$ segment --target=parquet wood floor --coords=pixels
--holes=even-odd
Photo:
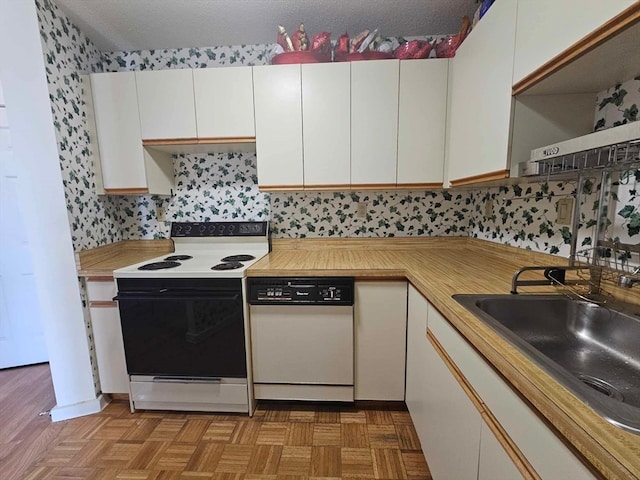
[[[51,423],[48,417],[37,417],[40,410],[52,408],[54,402],[48,364],[0,371],[0,476],[3,480],[86,479],[158,480],[163,479],[291,480],[314,479],[431,479],[417,436],[408,413],[403,406],[337,405],[294,403],[261,403],[253,418],[243,415],[141,411],[131,414],[126,401],[114,401],[101,413],[63,422]]]

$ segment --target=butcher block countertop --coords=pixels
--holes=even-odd
[[[113,277],[113,271],[120,268],[169,253],[174,251],[172,240],[162,239],[160,240],[126,240],[86,250],[76,253],[76,264],[79,277],[103,278]]]
[[[418,289],[511,385],[547,423],[553,426],[562,438],[584,456],[597,472],[609,479],[640,478],[640,436],[627,432],[608,423],[452,298],[453,294],[502,294],[510,292],[512,275],[520,267],[534,265],[566,265],[565,259],[471,238],[428,238],[314,239],[273,239],[271,252],[248,269],[247,276],[351,276],[363,280],[406,279]],[[172,252],[173,246],[170,240],[139,240],[121,242],[81,252],[77,256],[79,277],[112,277],[114,269]],[[639,289],[617,289],[608,285],[616,296],[640,304]],[[522,292],[542,291],[553,292],[553,287],[528,287]]]
[[[405,278],[414,285],[520,394],[578,451],[606,478],[640,478],[640,436],[627,432],[608,423],[471,313],[450,297],[454,294],[504,294],[510,292],[512,275],[520,266],[566,264],[562,258],[469,238],[436,238],[414,239],[274,239],[271,253],[250,267],[247,272],[248,277],[265,276],[353,276],[357,279],[390,279]],[[625,300],[640,303],[636,291],[614,289],[616,294],[625,295]],[[536,287],[538,291],[554,292],[553,287]],[[521,290],[527,292],[535,292],[531,287]]]

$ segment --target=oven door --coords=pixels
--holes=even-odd
[[[246,363],[242,288],[240,279],[219,280],[198,280],[196,285],[192,279],[150,279],[145,283],[132,283],[132,279],[119,279],[118,301],[124,342],[127,370],[130,375],[146,375],[156,377],[189,377],[193,379],[227,377],[246,378]]]

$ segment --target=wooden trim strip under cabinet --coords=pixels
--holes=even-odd
[[[452,187],[467,185],[482,182],[497,180],[509,178],[510,174],[510,170],[497,170],[499,171],[490,172],[483,174],[452,180],[450,182]]]
[[[117,304],[118,305],[116,301],[90,301],[89,303],[89,307],[92,308],[110,308],[117,307]]]
[[[142,146],[146,147],[180,145],[197,145],[212,144],[210,145],[221,144],[248,143],[256,143],[256,137],[209,137],[199,138],[195,137],[193,138],[178,138],[156,139],[142,139]]]
[[[439,183],[435,182],[433,183],[399,183],[396,185],[396,189],[401,189],[405,190],[412,189],[440,189],[444,187],[442,182]]]
[[[541,480],[541,478],[516,445],[489,410],[458,368],[432,333],[428,329],[427,334],[427,338],[454,377],[481,415],[484,421],[490,429],[509,457],[523,477],[528,480]]]
[[[395,190],[397,185],[396,183],[375,183],[373,184],[351,184],[350,186],[351,190]]]
[[[268,192],[275,191],[273,192],[284,191],[301,191],[305,188],[301,185],[272,185],[266,186],[262,185],[258,185],[259,191]]]
[[[303,189],[305,191],[332,191],[349,189],[351,185],[347,184],[317,184],[313,185],[305,185]]]
[[[148,188],[105,188],[104,190],[106,194],[115,195],[125,195],[130,194],[134,195],[141,194],[145,194],[149,193]]]
[[[530,74],[512,86],[512,95],[519,95],[575,60],[592,50],[606,41],[610,38],[620,33],[640,20],[640,2],[636,2],[616,16],[547,62]]]

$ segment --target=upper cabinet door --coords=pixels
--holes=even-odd
[[[192,69],[181,69],[179,70],[144,71],[135,73],[137,83],[141,130],[143,139],[158,139],[193,138],[197,137]]]
[[[350,184],[350,63],[302,64],[302,85],[304,165],[304,187],[326,187]]]
[[[138,101],[135,76],[133,72],[124,72],[120,73],[98,73],[90,76],[96,127],[99,147],[103,181],[105,190],[132,188],[147,189],[147,184],[138,111]]]
[[[283,187],[291,189],[301,189],[303,185],[302,103],[301,88],[301,65],[254,66],[254,89],[257,163],[258,184],[260,188],[277,190]]]
[[[513,79],[514,85],[522,79],[571,46],[637,1],[631,0],[519,0],[518,3],[515,57]]]
[[[454,186],[508,177],[508,152],[512,99],[511,93],[515,44],[515,29],[517,2],[510,0],[497,0],[457,51],[451,62],[450,105],[448,119],[448,179]]]
[[[442,187],[443,173],[447,96],[448,59],[429,59],[400,61],[399,119],[398,136],[397,186],[434,187]]]
[[[193,80],[195,99],[197,127],[197,137],[202,138],[221,138],[254,137],[255,133],[252,67],[230,67],[228,68],[220,68],[198,69],[193,70]]]
[[[354,187],[383,187],[396,188],[396,168],[398,141],[398,110],[399,60],[378,60],[376,61],[351,62],[351,182]]]

